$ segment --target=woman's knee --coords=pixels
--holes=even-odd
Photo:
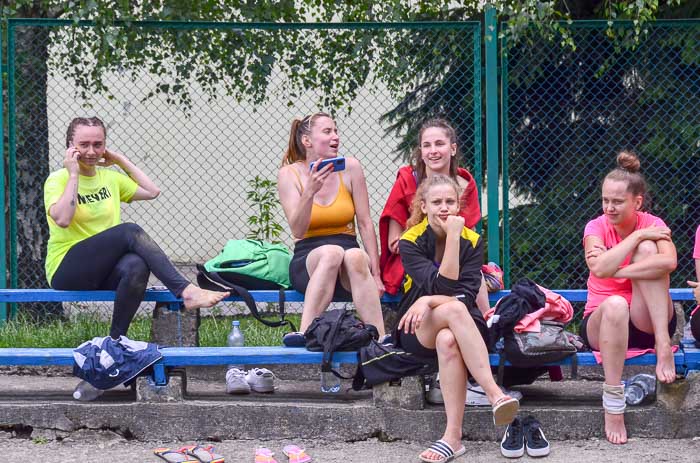
[[[343,260],[343,264],[346,270],[350,273],[365,273],[369,272],[369,257],[364,250],[357,248],[345,250]]]
[[[436,337],[435,343],[436,349],[439,353],[447,355],[459,355],[458,349],[458,345],[455,337],[451,330],[447,328],[444,328],[439,331]]]
[[[644,240],[639,243],[636,248],[633,254],[632,258],[632,262],[636,262],[651,256],[658,254],[658,247],[655,241],[649,240]]]
[[[130,285],[137,287],[146,286],[150,275],[150,270],[147,264],[139,255],[129,253],[122,257],[118,262],[115,269],[122,275],[122,279],[127,279]]]
[[[621,296],[610,296],[601,304],[599,309],[603,311],[602,314],[603,319],[606,324],[613,324],[622,326],[626,326],[629,320],[629,305],[626,299]]]
[[[344,255],[344,250],[342,247],[335,245],[323,245],[316,249],[315,252],[318,252],[318,265],[322,265],[326,267],[339,268],[343,261]]]
[[[117,225],[113,228],[121,233],[132,235],[137,235],[145,233],[145,232],[141,226],[134,223],[126,222]]]
[[[471,320],[468,311],[465,304],[457,300],[454,300],[440,305],[437,309],[438,309],[446,316],[451,319],[455,318],[462,320]]]

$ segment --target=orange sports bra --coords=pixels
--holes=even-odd
[[[356,235],[354,217],[355,219],[355,208],[352,196],[345,186],[342,176],[342,173],[338,172],[339,178],[339,188],[335,199],[327,206],[320,205],[314,202],[312,205],[311,215],[308,229],[303,238],[341,234]],[[299,174],[294,167],[290,170],[295,174],[303,193],[303,185]]]

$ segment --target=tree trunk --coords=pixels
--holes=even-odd
[[[23,26],[15,29],[15,108],[17,210],[9,212],[16,213],[17,227],[17,288],[41,288],[47,286],[44,269],[44,261],[49,232],[46,222],[43,201],[43,184],[49,173],[49,151],[47,101],[47,66],[50,28]],[[62,313],[61,304],[26,304],[21,308],[37,314]]]

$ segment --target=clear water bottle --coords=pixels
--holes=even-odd
[[[232,328],[227,338],[227,345],[230,347],[244,347],[244,337],[243,333],[240,328],[240,323],[237,319],[232,322]]]
[[[643,388],[639,384],[635,383],[629,383],[629,382],[625,384],[624,390],[625,400],[628,405],[638,405],[644,400],[645,396],[645,392]]]
[[[656,388],[656,379],[654,376],[647,374],[637,374],[629,379],[625,384],[625,400],[628,405],[640,405],[646,403],[651,402],[655,396]]]
[[[339,378],[329,371],[327,372],[321,371],[320,386],[321,392],[328,393],[339,393],[341,388],[341,383]],[[339,362],[331,362],[331,369],[339,371],[340,367]]]
[[[102,395],[104,391],[100,389],[94,387],[86,381],[81,381],[76,387],[73,394],[73,399],[81,401],[92,401]]]
[[[234,320],[232,323],[232,328],[230,332],[227,337],[227,346],[232,347],[244,347],[244,335],[240,327],[240,321]],[[236,368],[243,370],[245,366],[241,365],[228,365],[227,369]]]

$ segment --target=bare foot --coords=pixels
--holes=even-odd
[[[627,435],[624,420],[624,414],[612,414],[605,412],[605,427],[606,437],[608,441],[614,444],[625,444],[627,441]]]
[[[421,459],[429,461],[438,461],[444,458],[443,456],[433,451],[428,448],[420,454]],[[448,438],[444,435],[441,440],[445,442],[452,448],[455,453],[459,452],[462,448],[461,440],[458,438],[456,439]]]
[[[676,378],[676,374],[674,357],[672,349],[670,345],[663,346],[657,345],[656,350],[657,361],[656,368],[656,375],[659,381],[663,383],[669,384],[674,382]]]
[[[190,283],[183,291],[181,296],[183,300],[186,309],[190,310],[203,307],[205,308],[213,306],[225,298],[229,296],[229,292],[219,292],[202,289]]]

